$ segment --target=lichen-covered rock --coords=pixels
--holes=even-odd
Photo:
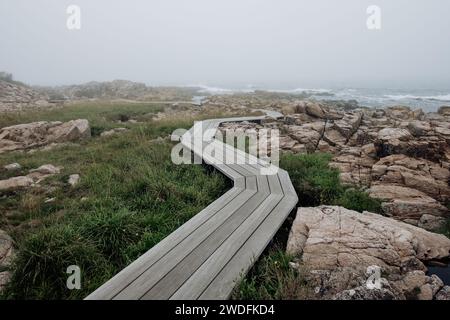
[[[5,180],[0,180],[0,192],[8,192],[15,191],[28,188],[32,186],[38,186],[40,182],[41,182],[47,178],[60,173],[62,167],[57,167],[51,164],[47,164],[39,167],[39,168],[30,170],[28,175],[24,176],[13,177]]]
[[[333,154],[333,158],[329,165],[340,171],[340,181],[346,185],[359,187],[369,191],[371,196],[383,201],[382,207],[385,214],[394,218],[432,231],[450,216],[449,204],[450,200],[450,119],[445,108],[441,108],[440,113],[431,113],[425,114],[420,110],[413,110],[404,106],[395,106],[384,109],[354,108],[349,109],[339,108],[340,103],[333,104],[323,101],[296,101],[281,104],[279,108],[285,110],[287,115],[284,119],[265,124],[252,124],[254,129],[269,128],[279,128],[282,133],[280,137],[280,149],[285,152],[302,153],[324,152]],[[222,124],[223,129],[231,126],[235,129],[248,129],[247,123]]]
[[[290,233],[287,246],[287,252],[301,259],[301,263],[310,273],[311,281],[317,284],[319,293],[324,297],[331,298],[340,293],[337,298],[359,298],[372,296],[374,298],[392,298],[391,293],[398,299],[410,298],[415,294],[417,299],[430,299],[434,297],[444,284],[434,276],[430,277],[425,275],[426,268],[424,263],[431,260],[438,260],[448,258],[450,254],[450,239],[390,218],[368,212],[360,213],[340,207],[326,206],[313,208],[299,208]],[[378,266],[389,285],[379,292],[365,292],[365,288],[358,288],[366,285],[368,267]],[[345,290],[355,290],[350,292]]]
[[[403,155],[399,154],[382,158],[374,165],[379,166],[387,167],[383,174],[377,174],[373,181],[378,183],[387,184],[393,184],[415,189],[421,191],[430,196],[443,202],[450,200],[450,187],[448,183],[450,176],[450,170],[441,166],[442,165],[423,159],[416,159]]]
[[[0,129],[0,153],[17,150],[31,149],[47,145],[53,143],[57,143],[82,140],[91,137],[91,132],[88,120],[82,119],[78,119],[64,123],[56,121],[57,122],[49,122],[43,121],[6,127]]]
[[[422,192],[416,189],[397,185],[385,184],[373,184],[368,191],[370,196],[383,201],[382,206],[384,212],[388,215],[400,220],[412,219],[418,222],[423,215],[430,215],[442,217],[448,216],[449,212],[448,208],[444,206],[436,200]]]
[[[35,182],[30,177],[24,176],[19,176],[17,177],[13,177],[8,179],[2,180],[0,180],[0,192],[5,192],[14,191],[26,188],[31,186]]]

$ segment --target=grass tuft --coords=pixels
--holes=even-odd
[[[283,154],[280,160],[280,166],[287,171],[288,171],[299,198],[299,202],[298,206],[306,207],[324,205],[337,205],[361,212],[366,210],[372,212],[381,213],[381,205],[380,201],[371,198],[363,191],[356,189],[343,186],[340,182],[339,177],[339,170],[331,168],[328,165],[332,157],[330,154],[318,153],[313,154],[305,154],[299,155]]]
[[[307,299],[311,297],[311,290],[306,281],[305,275],[301,268],[297,269],[292,268],[289,264],[293,259],[290,255],[286,254],[284,250],[276,248],[272,248],[269,252],[258,261],[248,274],[235,289],[232,295],[232,299],[257,300],[290,300]]]

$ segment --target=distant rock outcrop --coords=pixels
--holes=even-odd
[[[24,110],[32,108],[37,108],[48,107],[52,105],[48,101],[48,96],[44,93],[39,92],[23,85],[16,83],[0,80],[0,112],[12,112]]]
[[[192,96],[196,88],[164,87],[150,87],[142,83],[125,80],[114,80],[106,82],[98,82],[94,81],[82,84],[64,86],[50,87],[34,87],[38,91],[44,93],[49,96],[51,100],[69,100],[73,101],[78,100],[93,99],[116,100],[120,99],[141,101],[154,100],[166,101],[181,100],[191,100]]]

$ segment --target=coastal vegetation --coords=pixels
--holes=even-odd
[[[58,109],[41,113],[10,116],[10,124],[30,120],[63,120],[83,117],[90,121],[94,137],[86,141],[75,144],[69,144],[50,150],[41,150],[31,153],[12,153],[0,155],[0,167],[15,161],[22,165],[21,173],[46,163],[64,167],[61,173],[42,182],[39,188],[2,195],[0,199],[1,220],[0,229],[6,230],[14,239],[18,254],[11,267],[14,271],[12,279],[3,294],[4,299],[78,299],[83,298],[225,192],[230,186],[227,179],[210,168],[197,165],[175,165],[171,162],[170,153],[173,143],[166,137],[177,128],[189,128],[193,122],[189,119],[171,119],[154,122],[130,123],[124,124],[129,130],[120,134],[101,138],[98,133],[117,126],[121,115],[136,117],[160,111],[162,106],[117,104],[113,106],[95,103],[69,106],[62,111]],[[82,270],[82,290],[68,290],[66,286],[66,267],[77,264]],[[78,172],[82,178],[76,187],[70,187],[65,183],[69,175]],[[9,172],[0,171],[0,178],[8,178]]]

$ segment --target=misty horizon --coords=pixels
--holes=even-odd
[[[24,0],[12,1],[0,0],[0,25],[2,45],[0,52],[0,70],[12,73],[15,79],[31,85],[53,86],[82,84],[92,81],[109,81],[121,79],[145,83],[150,86],[206,86],[226,88],[244,88],[250,86],[258,88],[288,89],[303,88],[307,89],[362,88],[433,89],[442,90],[450,89],[450,44],[445,39],[450,31],[450,21],[445,14],[450,12],[450,2],[443,0],[431,2],[398,0],[394,1],[345,0],[339,3],[331,0],[321,0],[313,2],[288,0],[276,2],[272,0],[258,1],[254,0],[215,2],[205,0],[181,1],[150,1],[118,2],[77,0],[56,2],[47,0],[28,1]],[[369,30],[366,25],[367,15],[366,8],[373,4],[381,7],[381,30]],[[81,30],[68,30],[66,23],[68,16],[66,9],[73,3],[81,8]]]

